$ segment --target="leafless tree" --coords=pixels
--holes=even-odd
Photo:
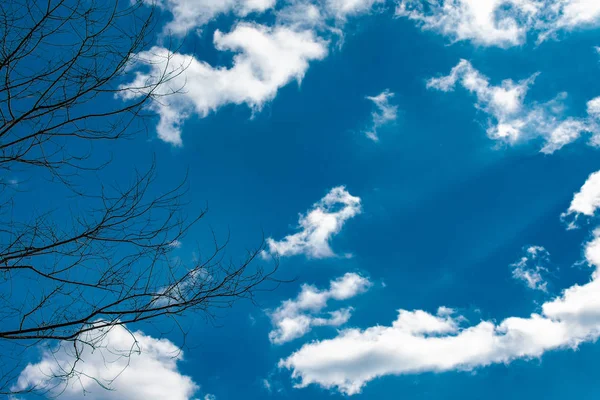
[[[147,170],[131,171],[128,183],[106,182],[101,172],[111,161],[103,146],[99,154],[93,143],[129,138],[144,132],[144,111],[148,103],[161,100],[157,89],[183,71],[186,66],[166,66],[163,74],[138,87],[128,86],[137,54],[153,40],[155,18],[153,8],[128,0],[7,0],[0,3],[0,356],[0,393],[11,393],[11,386],[20,371],[19,354],[5,351],[12,344],[19,346],[72,342],[76,348],[83,335],[115,326],[180,314],[194,310],[210,316],[216,307],[230,306],[238,298],[250,298],[263,282],[272,279],[274,268],[267,270],[252,266],[262,246],[248,252],[241,261],[225,261],[223,245],[216,244],[210,255],[189,264],[171,256],[181,239],[204,214],[204,209],[191,216],[184,215],[186,191],[185,181],[163,193],[155,195],[156,164]],[[36,183],[42,178],[65,198],[65,208],[23,210],[23,204],[46,195],[35,191]],[[129,101],[115,99],[128,90],[145,95]],[[30,190],[23,190],[23,180],[31,180]],[[73,201],[67,201],[66,193],[78,197]],[[65,374],[65,379],[76,372],[75,368]]]

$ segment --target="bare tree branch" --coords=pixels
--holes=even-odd
[[[228,307],[239,298],[253,299],[253,294],[267,281],[278,283],[273,278],[277,263],[268,270],[251,266],[261,252],[262,244],[247,253],[241,261],[225,261],[225,244],[215,244],[208,257],[189,264],[172,256],[175,246],[206,213],[203,209],[191,216],[185,214],[186,179],[168,191],[156,195],[155,185],[157,173],[155,163],[146,171],[133,171],[127,185],[109,183],[98,173],[113,160],[110,155],[94,152],[93,142],[130,138],[144,131],[144,109],[163,95],[176,95],[177,90],[166,93],[157,90],[186,69],[185,65],[171,65],[168,59],[162,74],[134,87],[129,84],[137,54],[149,45],[156,19],[152,7],[142,7],[141,1],[67,0],[11,0],[0,4],[0,347],[9,344],[26,347],[42,343],[72,343],[75,359],[82,344],[89,344],[94,332],[101,334],[112,327],[164,317],[175,317],[191,310],[211,316],[215,308]],[[40,195],[23,190],[10,177],[16,174],[24,180],[48,176],[53,184],[84,200],[69,212],[67,219],[64,209],[33,210],[27,215],[17,210],[17,203]],[[0,394],[15,394],[13,383],[19,372],[18,354],[0,366]],[[70,369],[61,372],[57,377],[67,379],[77,374],[76,361]],[[126,93],[144,93],[132,100]],[[78,185],[80,178],[86,181],[85,189]],[[98,184],[95,190],[89,188],[95,178]]]

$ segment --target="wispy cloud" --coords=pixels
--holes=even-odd
[[[545,248],[540,246],[530,246],[525,250],[525,254],[516,262],[511,265],[513,278],[525,284],[528,288],[545,292],[547,291],[547,281],[543,276],[549,272],[547,266],[549,259],[549,254]]]
[[[319,290],[314,286],[306,284],[302,285],[301,291],[295,299],[286,300],[275,310],[269,313],[274,328],[269,334],[269,338],[272,343],[279,344],[285,343],[303,336],[312,330],[316,326],[340,326],[346,323],[351,316],[352,308],[343,308],[323,313],[329,300],[346,300],[366,291],[373,285],[367,278],[354,273],[347,273],[341,277],[331,281],[329,289]]]
[[[586,181],[579,191],[575,193],[567,211],[560,215],[563,221],[567,221],[568,229],[573,229],[577,228],[577,218],[581,216],[581,215],[589,217],[593,216],[598,208],[600,207],[600,170],[589,175]]]
[[[600,23],[600,2],[585,0],[542,1],[538,0],[440,0],[425,2],[418,0],[398,0],[396,15],[411,19],[424,29],[438,32],[453,41],[471,41],[479,45],[488,46],[510,47],[522,44],[527,40],[528,33],[534,33],[539,41],[555,36],[557,32],[596,26]]]
[[[331,249],[329,242],[332,237],[340,232],[346,221],[361,213],[361,199],[350,194],[343,185],[332,189],[305,214],[300,214],[299,223],[299,232],[289,235],[278,241],[271,238],[267,238],[267,250],[262,253],[264,257],[275,255],[283,257],[303,254],[311,258],[320,258],[335,257],[336,253]]]
[[[398,106],[391,103],[391,99],[396,95],[387,89],[376,96],[368,96],[365,98],[374,103],[375,111],[371,113],[372,120],[369,127],[365,132],[367,137],[374,141],[379,142],[378,129],[397,120],[398,114]]]
[[[545,142],[540,151],[543,153],[550,154],[579,139],[584,132],[591,133],[589,144],[597,147],[599,143],[600,129],[598,122],[599,113],[596,107],[596,98],[588,103],[588,116],[584,118],[563,118],[565,93],[560,93],[553,99],[545,103],[525,104],[525,98],[529,89],[538,75],[537,73],[523,80],[516,82],[509,79],[502,81],[500,85],[492,85],[487,77],[474,68],[468,60],[461,60],[451,71],[448,75],[429,79],[427,83],[428,88],[446,92],[453,91],[458,84],[477,96],[475,107],[489,115],[487,134],[490,138],[506,144],[513,144],[541,137]]]
[[[172,15],[172,20],[167,23],[164,27],[164,31],[169,34],[182,35],[193,29],[199,29],[206,24],[220,15],[232,13],[238,16],[243,17],[253,13],[262,13],[272,8],[275,4],[277,0],[142,0],[147,4],[152,5],[157,4],[158,6]]]

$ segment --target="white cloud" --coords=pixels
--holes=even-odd
[[[178,76],[155,93],[160,94],[181,92],[173,96],[163,97],[151,106],[160,115],[160,121],[157,130],[160,138],[175,145],[181,145],[181,124],[194,113],[202,117],[226,104],[247,104],[255,111],[274,98],[279,88],[294,80],[300,81],[306,72],[310,61],[322,59],[327,55],[329,43],[318,36],[343,38],[342,27],[347,17],[368,13],[378,4],[384,4],[385,0],[326,0],[319,2],[308,0],[289,0],[276,9],[276,0],[158,0],[158,4],[174,16],[164,29],[180,35],[194,28],[199,28],[220,14],[231,13],[243,17],[251,13],[272,10],[276,18],[276,26],[270,28],[252,23],[239,23],[228,35],[216,30],[214,38],[216,50],[237,52],[232,69],[212,66],[190,55],[170,52],[158,46],[138,55],[147,68],[145,72],[139,72],[134,83],[143,87],[157,77],[168,64],[167,70]],[[472,40],[480,44],[506,46],[523,43],[527,30],[535,28],[543,35],[547,36],[558,30],[600,22],[600,6],[585,0],[563,0],[555,2],[536,0],[435,0],[431,2],[416,0],[398,0],[397,14],[417,21],[426,29],[438,30],[456,40]],[[545,134],[556,138],[543,151],[551,152],[579,135],[584,126],[578,120],[547,127],[554,130]],[[510,136],[516,134],[514,125],[499,125],[499,135]],[[129,92],[124,94],[123,98],[133,98],[144,93]],[[600,136],[596,136],[591,143],[600,147]],[[154,5],[157,0],[143,0]]]
[[[177,35],[183,35],[191,30],[200,28],[220,15],[227,14],[233,14],[240,17],[245,17],[252,13],[262,13],[274,9],[277,0],[142,0],[148,4],[155,4],[172,14],[172,20],[167,23],[164,28],[165,32]],[[289,0],[275,13],[290,16],[294,13],[294,19],[312,20],[324,18],[332,18],[343,19],[352,16],[370,12],[374,5],[382,3],[386,0],[325,0],[316,4],[310,0]]]
[[[473,325],[466,325],[464,317],[452,315],[443,307],[435,314],[420,310],[399,310],[398,317],[391,326],[376,326],[365,329],[348,329],[341,331],[336,338],[309,343],[278,363],[280,367],[290,369],[299,387],[315,384],[350,395],[359,393],[368,382],[380,376],[456,370],[470,370],[496,363],[507,363],[519,358],[527,359],[540,357],[546,351],[562,348],[575,348],[582,342],[596,340],[600,335],[600,282],[598,270],[600,266],[600,231],[596,231],[594,239],[586,245],[585,255],[588,262],[597,268],[588,284],[571,286],[558,297],[543,304],[540,314],[535,313],[526,318],[510,317],[497,324],[490,321],[482,321]]]
[[[265,389],[270,393],[272,393],[272,386],[269,380],[270,379],[266,379],[266,378],[262,380],[262,384]]]
[[[396,14],[414,21],[426,30],[436,31],[447,36],[454,41],[468,40],[480,45],[506,47],[519,45],[525,42],[529,32],[536,33],[539,42],[559,31],[596,26],[600,23],[600,3],[592,0],[435,0],[428,2],[417,0],[398,0]]]
[[[170,244],[169,242],[169,247],[177,249],[180,249],[182,246],[183,245],[181,241],[177,240],[173,240]]]
[[[337,300],[346,300],[366,291],[373,285],[369,280],[355,273],[347,273],[341,277],[331,281],[329,289],[325,290],[319,290],[314,286],[306,284],[302,285],[301,291],[295,299],[286,300],[276,309],[269,313],[274,328],[269,334],[270,342],[277,344],[282,344],[301,337],[308,333],[315,326],[340,326],[346,323],[351,316],[352,308],[343,308],[327,313],[327,317],[323,316],[322,312],[330,299]]]
[[[293,80],[300,82],[304,76],[311,61],[325,59],[330,43],[343,43],[343,26],[347,18],[370,12],[375,5],[382,3],[386,0],[325,0],[317,2],[310,0],[283,0],[276,8],[276,0],[142,0],[149,4],[156,4],[173,15],[173,19],[163,28],[167,32],[180,36],[194,28],[198,29],[221,14],[233,14],[240,17],[245,17],[252,13],[271,11],[275,19],[274,25],[270,27],[246,21],[238,24],[227,34],[217,30],[214,35],[214,45],[217,50],[235,52],[233,66],[229,68],[210,65],[191,54],[173,53],[165,48],[158,46],[136,55],[139,61],[136,67],[136,80],[122,88],[147,88],[167,71],[170,80],[153,92],[159,97],[149,106],[160,118],[157,128],[159,138],[174,145],[182,145],[181,129],[184,122],[194,114],[202,118],[228,104],[246,104],[254,111],[258,111],[265,103],[274,99],[279,89]],[[147,91],[133,89],[121,92],[122,99],[130,99],[145,95]]]
[[[469,40],[481,45],[506,47],[520,44],[524,42],[527,29],[526,24],[538,11],[539,7],[535,1],[521,0],[435,0],[431,2],[424,2],[420,0],[400,0],[396,10],[396,15],[408,18],[417,22],[423,29],[437,31],[448,36],[454,41]]]
[[[334,15],[339,18],[346,18],[347,16],[356,15],[361,13],[365,13],[371,11],[374,5],[383,3],[386,0],[326,0],[325,4],[328,11]]]
[[[586,124],[586,122],[578,119],[569,118],[556,124],[555,125],[556,119],[551,117],[547,121],[542,118],[548,118],[547,115],[541,115],[541,119],[533,120],[534,122],[531,126],[532,130],[538,127],[540,133],[546,133],[546,142],[540,151],[546,154],[551,154],[565,146],[575,141],[580,138],[583,132],[590,132],[591,126]]]
[[[386,0],[324,0],[316,2],[309,0],[291,0],[283,7],[276,12],[281,21],[288,23],[301,21],[307,23],[312,27],[328,30],[332,26],[327,26],[327,22],[334,26],[338,26],[342,25],[348,17],[364,14],[371,12],[375,5],[384,3]]]
[[[578,216],[583,215],[590,217],[594,215],[595,211],[600,207],[600,171],[598,171],[589,175],[589,176],[579,192],[575,193],[573,198],[567,211],[560,216],[563,220],[572,215],[573,219],[568,225],[571,230],[577,227],[576,220]]]
[[[476,106],[493,117],[494,121],[489,127],[487,133],[490,138],[502,140],[513,143],[520,138],[525,122],[522,117],[524,107],[523,102],[530,85],[534,82],[537,73],[527,79],[517,82],[510,80],[505,80],[498,86],[491,85],[488,78],[475,69],[468,60],[461,60],[451,71],[449,75],[438,78],[432,78],[427,83],[427,87],[447,92],[453,90],[458,82],[470,92],[475,94],[477,98]]]
[[[394,97],[395,94],[386,89],[386,90],[376,96],[367,96],[366,98],[374,103],[376,110],[372,112],[372,120],[370,128],[365,133],[367,137],[374,141],[379,141],[377,130],[383,126],[392,122],[397,119],[398,106],[390,103],[390,99]]]
[[[122,400],[149,399],[191,400],[198,387],[190,377],[181,374],[178,370],[177,363],[182,360],[183,354],[180,349],[167,339],[158,339],[148,336],[141,332],[130,332],[122,326],[116,326],[109,330],[105,328],[99,332],[88,332],[83,334],[77,344],[80,360],[75,364],[75,351],[71,342],[63,343],[56,349],[44,352],[40,362],[28,365],[21,373],[13,390],[23,390],[34,388],[49,391],[52,396],[60,395],[60,399],[81,399],[85,390],[85,398],[92,400],[108,400],[117,399]],[[66,381],[50,377],[70,371],[74,366],[77,376]],[[103,388],[95,380],[110,389]]]
[[[154,306],[162,306],[174,303],[183,303],[188,301],[199,293],[200,288],[207,287],[205,286],[215,278],[210,274],[206,268],[198,267],[188,271],[182,279],[167,287],[162,287],[160,294],[154,298]]]
[[[325,27],[325,21],[327,18],[327,11],[309,1],[294,1],[276,12],[278,24],[291,27],[295,29],[312,29]]]
[[[143,0],[148,4],[158,4],[161,8],[166,10],[172,14],[173,18],[170,22],[165,25],[164,30],[169,33],[177,35],[183,35],[192,29],[201,27],[221,14],[233,13],[239,16],[245,16],[253,12],[263,12],[271,8],[275,5],[276,0]]]
[[[600,22],[600,2],[593,0],[557,0],[549,3],[546,15],[549,15],[549,21],[544,21],[540,24],[551,32],[561,29],[571,30],[580,27],[584,27],[597,26]]]
[[[211,394],[207,394],[204,396],[204,400],[215,400],[217,399],[215,395]]]
[[[549,260],[549,254],[546,249],[540,246],[532,246],[526,249],[525,254],[519,261],[511,265],[513,269],[512,274],[515,279],[523,282],[528,287],[533,290],[547,291],[547,283],[543,275],[545,275],[548,271],[547,267],[545,267]]]
[[[268,251],[263,251],[263,256],[267,257],[268,255],[289,256],[304,254],[308,257],[315,258],[324,258],[336,256],[329,244],[330,238],[339,233],[347,220],[361,213],[361,201],[359,197],[352,196],[342,185],[330,190],[328,194],[318,202],[305,214],[300,214],[299,223],[300,232],[284,237],[280,242],[268,237],[267,241]]]
[[[157,129],[160,139],[175,145],[181,145],[181,124],[194,113],[202,118],[226,104],[245,104],[254,109],[260,109],[263,104],[273,99],[280,88],[295,79],[300,82],[309,66],[309,61],[323,59],[327,53],[327,44],[316,36],[312,31],[296,31],[283,27],[268,28],[257,24],[240,23],[229,33],[223,33],[217,30],[214,35],[214,44],[218,50],[236,52],[232,68],[214,67],[189,55],[169,52],[166,48],[155,47],[138,55],[140,67],[145,67],[147,72],[137,72],[134,82],[125,86],[144,87],[167,69],[174,78],[160,86],[156,94],[178,93],[160,98],[152,103],[151,108],[160,115],[160,120]],[[129,91],[123,94],[125,99],[140,97],[145,93]]]
[[[587,111],[589,115],[595,118],[600,118],[600,97],[597,97],[593,99],[587,102]]]
[[[588,103],[588,110],[589,114],[587,118],[563,118],[565,93],[561,93],[549,102],[538,104],[525,104],[525,97],[530,87],[534,82],[538,74],[534,74],[528,78],[517,82],[509,79],[502,81],[500,85],[495,86],[491,84],[488,78],[475,69],[469,61],[461,60],[451,71],[449,75],[430,79],[427,83],[427,87],[445,92],[453,91],[458,83],[477,97],[476,108],[489,115],[487,134],[490,138],[511,145],[519,142],[541,137],[545,142],[540,151],[543,153],[550,154],[575,141],[585,132],[593,134],[590,145],[595,145],[594,138],[598,136],[600,132],[596,119],[596,104],[594,99]]]

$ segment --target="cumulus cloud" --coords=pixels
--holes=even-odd
[[[361,199],[351,195],[342,185],[332,189],[305,214],[300,214],[299,221],[299,232],[286,236],[281,240],[277,241],[272,238],[267,239],[267,251],[263,251],[264,258],[269,255],[288,256],[303,254],[311,258],[324,258],[336,256],[329,244],[330,238],[339,233],[347,220],[361,213]]]
[[[454,41],[471,41],[479,45],[507,47],[523,44],[526,40],[529,32],[536,34],[539,42],[559,31],[594,26],[600,24],[600,3],[588,0],[488,0],[435,0],[426,2],[419,0],[398,0],[396,15],[411,19],[424,29],[438,32]]]
[[[182,124],[194,114],[202,118],[228,104],[246,104],[254,111],[258,111],[265,103],[274,99],[279,89],[293,80],[301,82],[311,62],[325,58],[332,40],[341,44],[343,36],[342,28],[348,17],[368,13],[377,4],[385,0],[326,0],[318,2],[310,0],[289,0],[280,2],[276,8],[276,0],[141,0],[148,4],[156,4],[174,17],[164,28],[166,32],[181,36],[192,29],[201,29],[203,25],[223,14],[233,14],[240,17],[245,17],[252,13],[272,12],[275,23],[271,26],[248,22],[240,22],[228,33],[215,30],[213,42],[217,50],[235,52],[231,68],[210,65],[191,54],[173,53],[164,47],[158,46],[135,55],[139,63],[134,67],[136,76],[131,84],[123,85],[122,98],[126,100],[146,95],[148,90],[138,90],[133,88],[149,88],[160,77],[167,77],[166,82],[152,92],[158,97],[149,107],[160,116],[157,131],[159,138],[174,145],[182,145],[181,132]]]
[[[551,100],[545,103],[525,104],[526,94],[538,75],[534,74],[526,79],[516,82],[509,79],[503,81],[498,85],[492,85],[487,77],[474,68],[468,60],[461,60],[450,72],[447,76],[438,77],[429,79],[427,83],[428,88],[446,92],[453,91],[459,84],[477,97],[476,108],[489,115],[487,134],[490,138],[507,144],[514,144],[518,142],[541,137],[545,142],[540,151],[543,153],[550,154],[575,141],[585,132],[591,133],[590,145],[596,145],[600,129],[597,122],[600,108],[596,108],[600,102],[596,103],[596,98],[588,103],[588,116],[584,118],[563,118],[565,93],[561,93]]]
[[[180,373],[177,365],[184,355],[181,350],[167,339],[157,339],[140,332],[131,332],[121,325],[109,329],[84,333],[76,344],[79,360],[77,361],[76,352],[71,342],[59,344],[59,347],[43,353],[41,361],[30,364],[22,371],[13,390],[44,389],[54,396],[60,395],[60,399],[82,399],[84,392],[86,400],[114,400],[154,399],[191,400],[199,387],[191,378]],[[63,375],[72,370],[77,373],[71,378],[51,378]],[[111,389],[102,388],[99,383]]]
[[[214,67],[189,55],[171,52],[163,47],[155,47],[137,55],[140,68],[145,68],[145,73],[141,70],[137,72],[135,81],[123,87],[146,87],[166,70],[171,78],[159,87],[155,94],[159,95],[178,92],[173,95],[162,97],[150,105],[160,118],[157,131],[160,139],[175,145],[181,145],[181,124],[193,114],[204,117],[226,104],[245,104],[254,109],[260,109],[264,103],[273,99],[280,88],[293,80],[300,82],[309,66],[310,61],[322,59],[327,53],[327,43],[318,38],[311,30],[297,31],[284,27],[269,28],[258,24],[239,23],[229,34],[217,30],[214,35],[214,44],[219,51],[235,51],[232,68]],[[145,94],[143,91],[126,91],[121,95],[126,99],[136,98]]]
[[[547,283],[544,276],[548,272],[548,268],[545,266],[549,260],[549,254],[545,248],[540,246],[530,246],[525,251],[525,255],[522,256],[520,260],[511,265],[513,278],[525,284],[528,288],[545,292],[547,291]]]
[[[233,13],[239,16],[245,16],[253,12],[263,12],[275,6],[276,0],[144,0],[144,2],[150,5],[155,4],[172,14],[173,19],[165,25],[164,30],[169,33],[177,35],[183,35],[192,29],[201,27],[221,14]]]
[[[451,38],[456,41],[469,40],[482,45],[494,45],[502,47],[517,45],[524,41],[527,28],[527,23],[538,11],[537,2],[524,0],[490,0],[486,1],[474,0],[435,0],[431,2],[425,2],[418,0],[402,0],[397,4],[396,15],[416,21],[423,29],[437,31]],[[501,7],[505,9],[499,13]]]
[[[491,321],[482,321],[473,325],[467,324],[465,318],[453,314],[444,307],[434,314],[421,310],[399,310],[397,319],[389,326],[376,326],[365,329],[345,329],[334,339],[311,342],[278,363],[280,367],[290,369],[298,387],[316,384],[324,388],[337,390],[348,395],[358,394],[368,382],[381,376],[457,370],[470,370],[496,363],[508,363],[516,359],[528,359],[540,357],[546,351],[562,348],[575,348],[583,342],[596,340],[600,335],[600,280],[599,276],[600,260],[600,231],[596,230],[593,239],[585,247],[585,256],[588,263],[596,268],[589,283],[581,285],[575,285],[565,290],[562,295],[543,304],[540,313],[534,313],[525,318],[517,317],[506,318],[498,324]]]
[[[586,181],[579,191],[580,192],[575,193],[573,198],[567,211],[560,216],[564,220],[570,217],[574,217],[568,224],[568,228],[573,229],[577,227],[576,222],[577,218],[581,215],[592,217],[600,205],[600,170],[589,175]]]
[[[369,96],[365,97],[374,104],[376,110],[371,113],[372,121],[369,129],[365,133],[367,137],[374,141],[379,141],[377,130],[382,127],[397,120],[398,106],[391,104],[390,99],[394,98],[394,94],[387,89],[376,96]]]
[[[589,115],[595,118],[599,118],[600,116],[600,97],[598,97],[588,101],[587,106],[587,111]]]
[[[285,301],[276,309],[269,313],[274,328],[269,334],[270,342],[277,344],[282,344],[301,337],[310,332],[314,326],[340,326],[346,323],[351,316],[352,308],[344,308],[328,312],[324,315],[322,311],[326,308],[328,300],[346,300],[366,291],[373,285],[367,278],[354,273],[347,273],[341,277],[331,281],[329,289],[321,290],[312,285],[305,284],[301,286],[301,291],[295,299],[289,299]]]
[[[546,15],[549,21],[542,21],[540,25],[551,32],[561,29],[571,30],[580,27],[590,27],[597,26],[600,22],[600,3],[596,1],[584,0],[559,0],[552,2],[548,2]]]

